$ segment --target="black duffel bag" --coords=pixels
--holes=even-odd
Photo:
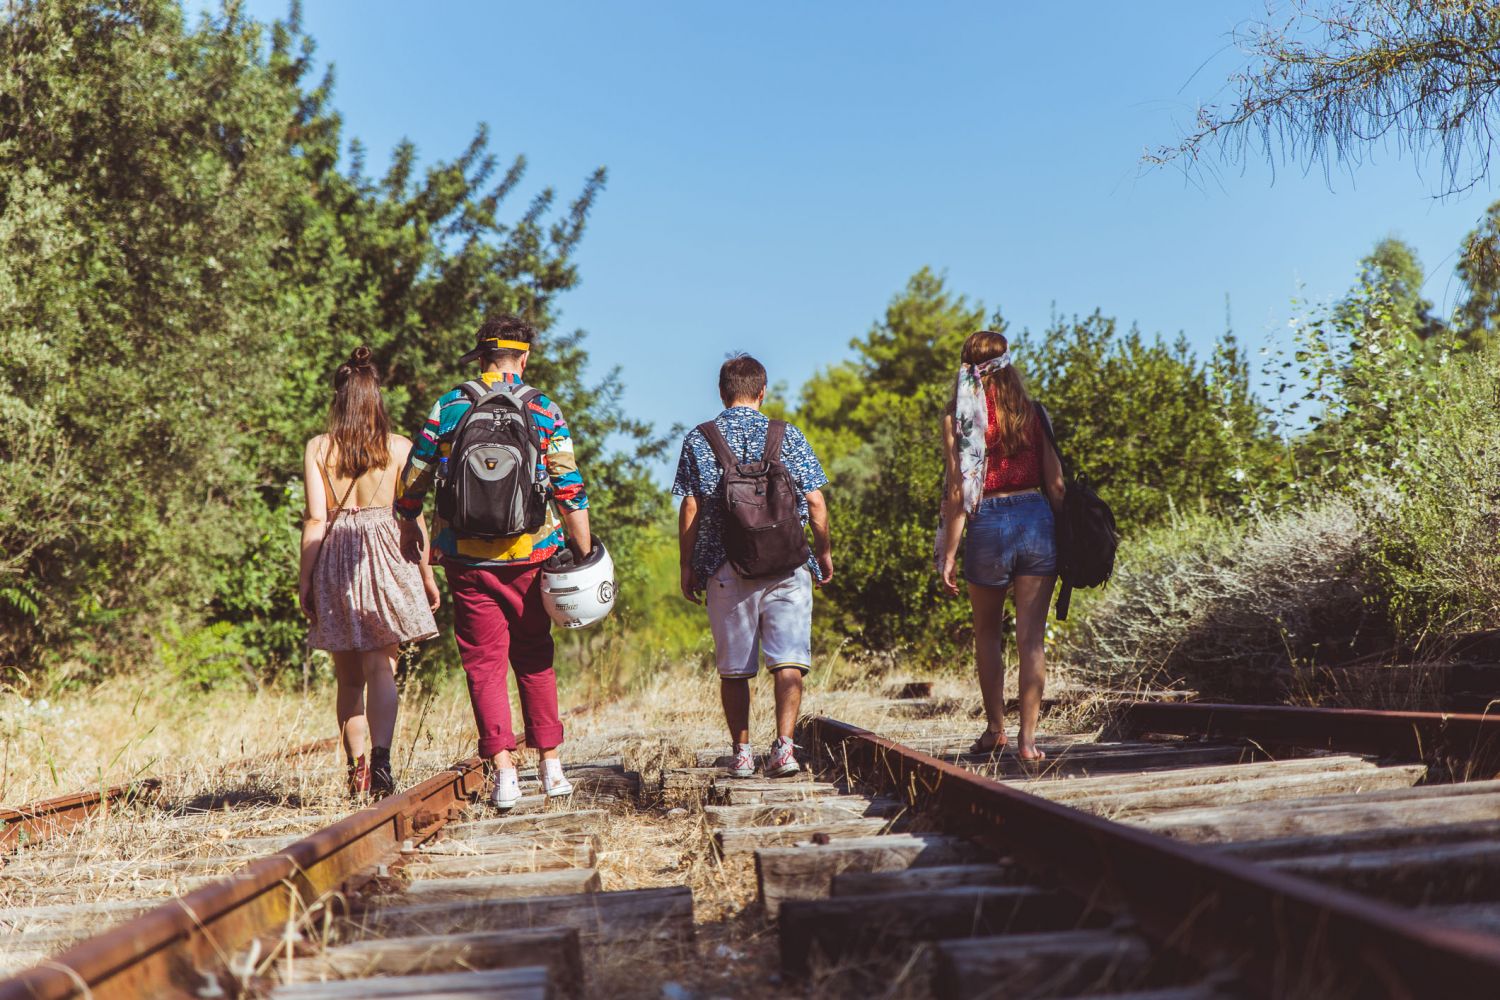
[[[1066,621],[1073,589],[1098,587],[1106,583],[1112,574],[1118,541],[1115,518],[1108,504],[1100,498],[1086,476],[1069,477],[1067,463],[1057,445],[1054,429],[1044,408],[1038,405],[1038,412],[1049,441],[1056,452],[1064,471],[1066,491],[1062,509],[1055,517],[1055,534],[1059,575],[1062,585],[1056,604],[1056,619]]]

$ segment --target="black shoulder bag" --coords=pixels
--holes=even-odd
[[[1073,589],[1098,587],[1104,584],[1112,574],[1118,541],[1115,519],[1109,505],[1099,497],[1088,478],[1081,474],[1070,477],[1067,463],[1057,445],[1054,430],[1047,412],[1040,404],[1036,404],[1038,417],[1063,468],[1066,488],[1062,509],[1055,517],[1055,533],[1059,575],[1062,585],[1056,604],[1056,616],[1059,621],[1066,620]]]

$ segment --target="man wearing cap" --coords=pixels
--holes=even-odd
[[[536,330],[519,318],[509,315],[486,319],[478,331],[474,349],[460,357],[460,364],[478,363],[484,389],[503,386],[520,398],[536,430],[541,459],[536,472],[547,484],[546,519],[537,531],[495,539],[463,537],[438,515],[432,537],[436,563],[444,568],[453,602],[455,631],[478,729],[478,753],[494,766],[493,805],[508,810],[521,799],[513,752],[516,748],[506,681],[507,664],[515,671],[527,745],[541,750],[541,790],[550,798],[571,793],[572,787],[564,776],[558,749],[564,738],[557,699],[551,619],[542,605],[541,565],[564,546],[564,532],[579,552],[592,551],[587,496],[576,462],[569,428],[558,406],[547,396],[525,386],[523,376]],[[473,403],[461,385],[439,398],[417,435],[399,485],[395,509],[407,558],[420,558],[422,541],[417,521],[439,466],[449,458],[456,428]]]

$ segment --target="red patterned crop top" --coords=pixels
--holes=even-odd
[[[997,438],[996,417],[993,401],[987,398],[988,420],[986,439],[987,452],[984,493],[1019,491],[1042,487],[1042,443],[1046,438],[1038,418],[1031,421],[1028,442],[1015,454],[1007,456],[997,454]]]

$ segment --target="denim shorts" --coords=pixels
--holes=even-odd
[[[1053,512],[1046,498],[1039,491],[982,499],[978,511],[968,516],[964,555],[964,577],[973,585],[1008,588],[1017,576],[1055,576],[1057,571]]]

